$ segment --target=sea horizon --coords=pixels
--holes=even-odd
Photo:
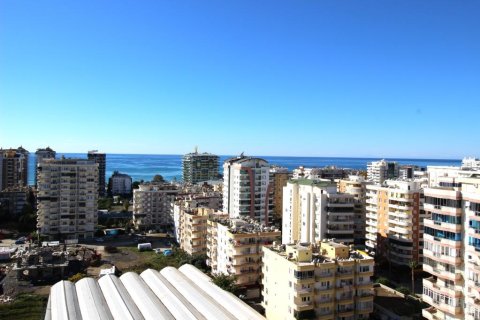
[[[178,154],[135,154],[113,153],[106,153],[106,181],[116,171],[130,175],[133,181],[150,181],[154,175],[159,174],[163,176],[166,180],[182,180],[182,159],[183,155]],[[341,168],[356,170],[366,170],[368,162],[384,159],[390,161],[395,161],[402,165],[416,165],[422,167],[426,167],[430,165],[445,166],[457,166],[461,164],[461,160],[457,159],[441,159],[374,157],[320,157],[308,156],[304,157],[294,156],[254,156],[264,159],[273,165],[285,167],[290,171],[300,166],[309,167],[318,167],[335,166]],[[29,161],[29,166],[28,181],[29,185],[34,185],[35,159],[35,154],[30,152]],[[69,153],[57,152],[57,158],[64,156],[68,158],[87,158],[87,152],[81,153]],[[222,162],[237,155],[219,155],[219,173],[223,172]]]

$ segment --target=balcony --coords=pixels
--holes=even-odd
[[[422,316],[427,319],[430,320],[435,320],[440,319],[437,315],[439,316],[435,307],[428,307],[430,308],[423,309],[422,312]]]

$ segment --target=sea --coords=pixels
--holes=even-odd
[[[157,155],[135,154],[107,154],[106,159],[106,175],[107,181],[114,171],[118,171],[132,176],[133,181],[149,181],[157,174],[161,175],[167,180],[182,180],[182,155]],[[280,156],[257,156],[266,160],[271,164],[288,168],[290,171],[300,166],[309,167],[323,167],[332,165],[337,167],[360,170],[365,170],[368,162],[377,161],[381,158],[360,158],[338,157],[302,157]],[[405,165],[416,165],[421,167],[432,166],[459,166],[462,160],[432,159],[411,159],[385,158],[389,161],[396,161],[400,164]],[[29,184],[34,185],[35,159],[35,154],[31,152],[29,160]],[[64,156],[67,158],[87,158],[87,153],[57,153],[57,158]],[[224,160],[233,157],[228,155],[224,155],[220,157],[220,172],[222,172],[222,164]]]

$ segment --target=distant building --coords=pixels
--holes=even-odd
[[[7,188],[1,191],[0,192],[0,203],[2,203],[2,207],[6,208],[10,216],[19,216],[22,212],[25,206],[31,205],[30,200],[30,189],[27,187],[22,187],[16,186],[18,187],[13,187]]]
[[[82,159],[63,159],[46,159],[38,165],[37,221],[37,227],[40,234],[46,236],[51,240],[92,238],[98,222],[98,196],[97,192],[98,186],[98,165],[93,161]]]
[[[371,162],[367,164],[367,180],[372,182],[376,184],[382,184],[385,180],[389,179],[393,179],[399,177],[399,166],[397,162],[389,162],[383,159],[383,160]]]
[[[279,222],[282,218],[283,206],[283,187],[285,187],[289,179],[290,175],[287,168],[278,167],[276,166],[271,167],[269,172],[270,176],[270,185],[274,185],[271,189],[273,196],[273,211],[275,219]]]
[[[259,158],[247,157],[243,155],[229,159],[224,162],[223,211],[229,213],[231,218],[247,218],[254,219],[258,222],[267,225],[271,222],[273,211],[273,202],[269,174],[270,167],[267,161]]]
[[[98,182],[98,194],[100,197],[104,197],[106,193],[106,154],[104,153],[100,153],[96,150],[91,150],[93,151],[89,151],[87,156],[89,160],[93,160],[99,165],[98,168],[98,175],[99,173]]]
[[[195,184],[201,182],[218,179],[219,175],[219,156],[213,154],[205,153],[198,153],[197,150],[193,153],[190,153],[183,156],[183,179],[185,183]]]
[[[350,251],[348,246],[330,241],[320,242],[320,248],[307,244],[273,245],[263,247],[263,276],[262,280],[263,288],[263,304],[267,319],[368,319],[373,310],[373,285],[371,278],[374,272],[374,259],[358,251]]]
[[[411,181],[385,180],[383,186],[375,185],[368,185],[366,196],[366,245],[367,251],[376,257],[388,260],[395,264],[408,266],[412,260],[421,265],[423,256],[423,225],[426,215],[423,209],[423,187],[421,181]]]
[[[28,186],[28,158],[29,152],[20,146],[19,148],[15,149],[0,149],[0,191],[7,188],[21,186]]]
[[[111,195],[117,195],[126,196],[131,194],[132,192],[132,179],[130,175],[119,173],[118,171],[114,171],[112,175],[109,179],[108,188]]]
[[[302,166],[293,170],[293,179],[312,179],[316,180],[323,179],[328,179],[332,180],[339,179],[343,179],[347,177],[349,172],[347,169],[339,168],[335,166],[327,166],[323,168],[306,168]]]
[[[354,231],[354,244],[365,244],[365,239],[366,231],[365,233],[366,223],[366,186],[372,183],[372,182],[365,181],[363,177],[359,176],[349,176],[348,179],[343,179],[339,181],[338,185],[338,189],[340,193],[347,193],[353,195],[355,200],[354,207],[354,223],[353,227]]]
[[[133,223],[136,230],[143,231],[152,230],[166,232],[173,231],[174,227],[174,222],[173,218],[174,214],[174,203],[178,190],[174,185],[166,183],[151,183],[139,185],[139,189],[134,189],[133,194]]]
[[[37,149],[35,153],[36,157],[35,166],[35,186],[37,186],[38,175],[38,171],[37,168],[39,163],[43,162],[43,160],[48,159],[55,159],[56,155],[55,151],[49,147],[43,149],[41,148]]]
[[[281,232],[273,227],[263,227],[255,222],[248,222],[241,219],[224,219],[212,217],[208,220],[207,239],[207,254],[208,258],[207,263],[212,269],[212,274],[218,274],[235,275],[237,280],[237,284],[248,288],[247,293],[247,297],[258,297],[260,294],[259,288],[261,277],[262,254],[261,249],[264,245],[271,245],[274,241],[278,241],[281,236]]]
[[[352,244],[354,240],[354,231],[353,224],[355,200],[354,196],[350,194],[338,193],[336,184],[331,182],[310,180],[311,179],[300,179],[296,180],[290,180],[284,190],[283,200],[282,243],[287,244],[298,242],[316,242],[326,239],[335,238],[336,241],[348,244]]]

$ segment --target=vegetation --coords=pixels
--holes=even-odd
[[[76,274],[68,278],[68,281],[70,281],[74,283],[86,277],[87,275],[84,273],[76,273]]]
[[[405,295],[409,295],[410,294],[410,290],[408,288],[401,286],[395,289],[396,290],[401,293]]]
[[[139,185],[144,183],[144,180],[139,180],[141,181],[134,181],[132,184],[132,190],[135,189],[139,189]]]
[[[159,183],[165,182],[165,181],[162,175],[155,175],[152,180],[152,182]]]
[[[121,247],[120,250],[128,251],[132,251],[142,256],[141,263],[125,270],[122,271],[126,272],[131,271],[138,273],[140,273],[149,268],[157,270],[161,270],[165,267],[170,266],[177,268],[184,264],[191,264],[195,266],[205,272],[209,272],[208,267],[206,264],[206,255],[189,255],[184,251],[178,248],[172,248],[173,254],[169,256],[165,256],[162,254],[158,254],[153,251],[145,251],[139,252],[137,248],[131,247]]]
[[[418,266],[418,265],[417,261],[413,260],[411,262],[410,260],[409,266],[411,270],[411,280],[412,282],[411,291],[414,295],[415,293],[415,286],[414,288],[415,282],[415,270]]]
[[[11,319],[34,320],[43,319],[45,313],[48,297],[40,295],[32,294],[21,294],[16,297],[14,302],[6,304],[0,305],[0,319]]]
[[[240,293],[240,289],[236,284],[236,278],[234,275],[216,274],[218,275],[213,275],[213,283],[215,284],[224,290],[225,290],[234,294],[234,295],[238,295]]]
[[[111,198],[100,198],[98,201],[98,209],[101,210],[110,210],[112,207],[113,203],[113,199]]]
[[[393,288],[395,288],[395,285],[388,279],[384,277],[380,277],[374,282],[377,283]]]

